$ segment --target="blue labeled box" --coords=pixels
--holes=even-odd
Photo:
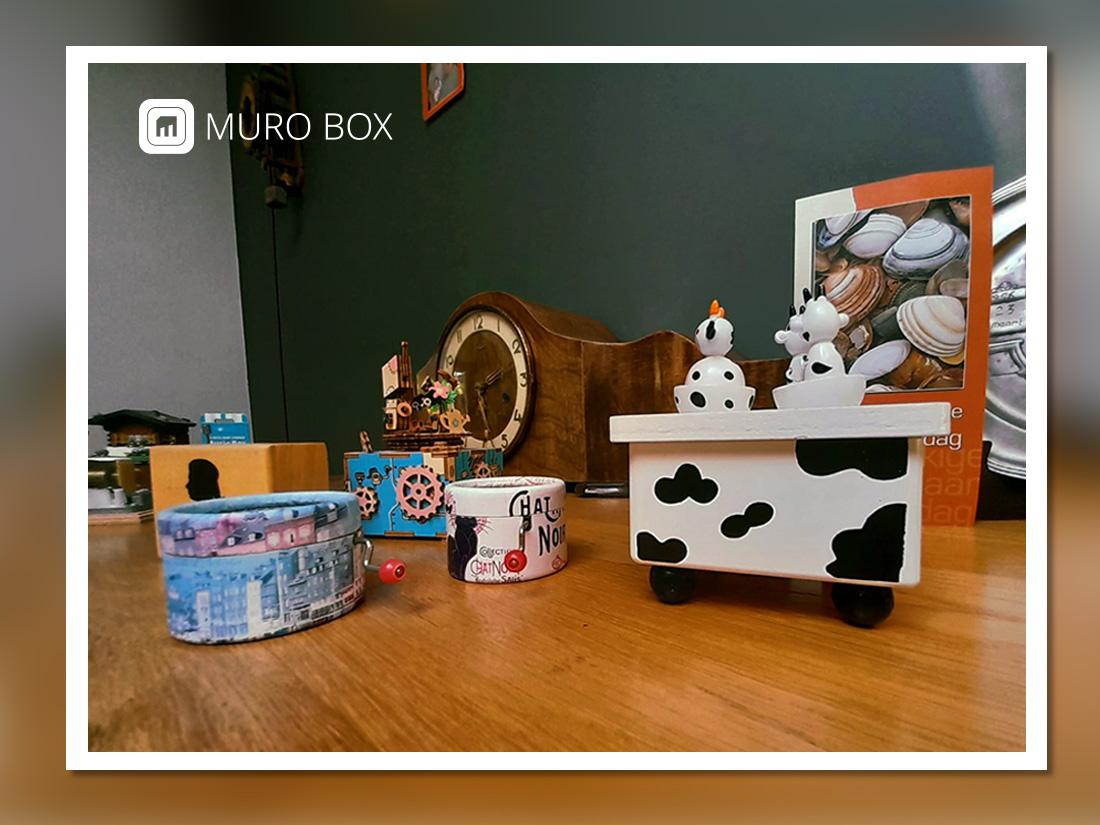
[[[216,412],[203,414],[200,419],[201,444],[246,444],[251,443],[251,437],[248,416],[242,413],[233,413]]]

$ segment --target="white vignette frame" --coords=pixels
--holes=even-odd
[[[840,62],[830,47],[104,47],[71,46],[66,49],[66,282],[67,286],[66,507],[66,770],[705,770],[1046,770],[1048,762],[1047,491],[1047,219],[1047,48],[1041,46],[849,47]],[[473,768],[452,752],[331,753],[327,752],[89,752],[88,747],[88,533],[84,492],[87,446],[88,358],[88,65],[94,63],[251,63],[276,62],[351,63],[420,63],[436,59],[472,63],[909,63],[1009,63],[1026,65],[1026,167],[1028,182],[1028,398],[1025,644],[1026,648],[1025,751],[1013,752],[682,752],[671,766],[665,752],[486,752]]]

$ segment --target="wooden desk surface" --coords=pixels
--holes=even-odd
[[[860,631],[841,622],[819,584],[747,576],[702,574],[694,601],[682,606],[661,605],[648,589],[647,570],[628,559],[626,501],[568,498],[569,566],[544,580],[505,586],[462,584],[448,577],[443,541],[381,540],[375,558],[399,556],[409,564],[406,582],[388,588],[370,577],[364,602],[355,612],[315,629],[261,642],[208,647],[180,643],[167,635],[162,581],[152,526],[90,528],[89,588],[90,749],[99,750],[1023,750],[1024,746],[1025,655],[1024,644],[1024,522],[982,522],[973,529],[927,528],[922,583],[915,590],[898,590],[895,612],[880,629]]]

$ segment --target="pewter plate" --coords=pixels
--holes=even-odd
[[[992,443],[989,461],[990,470],[1009,477],[1024,478],[1026,474],[1026,325],[1025,310],[1026,274],[1026,178],[1022,177],[994,192],[993,238],[994,252],[990,322],[990,345],[984,437]]]

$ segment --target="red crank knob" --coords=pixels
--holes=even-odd
[[[527,558],[525,553],[520,550],[514,550],[507,553],[504,558],[504,565],[508,571],[515,573],[521,572],[527,566]]]
[[[378,574],[381,581],[385,584],[397,584],[405,578],[407,571],[405,563],[398,559],[390,559],[381,564],[378,570]]]

